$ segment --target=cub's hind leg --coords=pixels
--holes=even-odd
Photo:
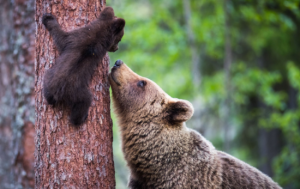
[[[78,99],[77,100],[72,106],[71,109],[70,122],[75,126],[79,126],[84,123],[88,115],[89,108],[91,104],[91,95],[89,91],[87,91],[84,96],[83,94],[82,97]]]

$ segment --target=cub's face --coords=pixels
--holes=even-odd
[[[110,46],[108,49],[109,52],[116,52],[114,51],[118,50],[118,44],[121,40],[124,34],[125,20],[121,18],[118,18],[115,16],[113,8],[109,7],[106,7],[101,13],[99,19],[110,23],[109,26],[109,31],[112,36],[112,38],[109,38],[110,40],[111,45]]]
[[[119,18],[113,22],[116,22],[114,26],[113,24],[113,35],[112,44],[110,48],[107,50],[110,52],[114,52],[118,50],[118,44],[121,40],[124,34],[124,30],[125,22],[123,19]],[[120,28],[115,28],[115,27],[119,27]],[[119,26],[116,26],[117,25]]]
[[[189,102],[184,100],[180,100],[172,98],[167,94],[155,83],[149,79],[140,76],[135,73],[120,60],[118,60],[113,67],[109,76],[109,80],[111,85],[115,110],[119,117],[127,119],[136,118],[141,122],[146,121],[150,122],[153,118],[158,119],[163,123],[169,125],[176,125],[183,122],[187,120],[192,116],[193,112],[193,107]]]

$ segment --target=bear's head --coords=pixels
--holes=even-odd
[[[105,7],[105,8],[101,13],[99,19],[103,21],[108,22],[110,23],[108,27],[109,31],[112,35],[112,39],[108,39],[111,43],[108,49],[109,52],[114,52],[118,50],[118,44],[121,40],[124,34],[125,20],[121,18],[118,18],[115,16],[113,8],[109,7]]]
[[[109,79],[112,89],[114,107],[120,122],[127,124],[131,122],[140,123],[156,123],[161,126],[176,127],[180,126],[192,116],[194,111],[191,103],[185,100],[181,100],[172,98],[167,94],[155,83],[149,79],[140,76],[135,73],[120,60],[117,60],[109,75]]]

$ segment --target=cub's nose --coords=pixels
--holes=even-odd
[[[114,67],[119,67],[124,63],[120,60],[117,60],[115,63]]]

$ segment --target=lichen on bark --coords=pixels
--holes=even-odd
[[[0,188],[34,188],[34,158],[33,154],[34,150],[34,48],[35,27],[34,22],[34,0],[24,0],[20,1],[0,1],[0,24],[1,28],[0,35],[0,112],[0,151],[5,153],[0,154],[1,163],[0,168]]]

